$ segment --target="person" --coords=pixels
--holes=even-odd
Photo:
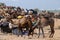
[[[45,37],[44,33],[43,26],[41,23],[41,21],[40,17],[38,17],[36,22],[33,27],[33,29],[37,28],[38,26],[39,30],[39,34],[38,38],[40,35],[40,29],[41,29],[43,36],[44,37]]]
[[[32,19],[33,11],[30,11],[29,10],[28,14]]]

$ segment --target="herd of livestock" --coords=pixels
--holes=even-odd
[[[17,29],[18,29],[18,32],[21,32],[21,36],[23,36],[23,33],[22,32],[24,31],[29,33],[27,34],[28,36],[31,35],[33,36],[35,28],[38,28],[39,30],[38,29],[39,33],[38,38],[40,35],[40,28],[41,30],[44,38],[45,36],[43,28],[45,26],[50,25],[51,32],[49,36],[49,37],[53,37],[55,32],[54,27],[54,17],[55,17],[53,12],[46,11],[38,12],[32,9],[28,9],[30,10],[26,9],[26,11],[22,8],[18,7],[14,8],[16,7],[6,6],[0,6],[0,24],[1,32],[6,33],[12,33],[12,30]],[[24,30],[25,29],[27,30]],[[19,37],[19,34],[18,35]]]

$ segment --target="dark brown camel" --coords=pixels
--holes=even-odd
[[[24,17],[21,19],[12,19],[12,24],[17,25],[18,31],[21,32],[21,36],[24,36],[22,34],[23,28],[26,28],[27,31],[30,31],[28,30],[32,28],[32,22],[30,18],[31,17]],[[28,36],[30,35],[29,33]],[[12,26],[11,28],[13,28]],[[18,35],[19,37],[19,34]]]
[[[22,33],[22,29],[25,28],[26,28],[27,31],[30,31],[28,30],[32,28],[32,22],[29,16],[28,18],[24,17],[24,19],[23,17],[20,21],[19,19],[19,32],[21,30]],[[30,35],[29,33],[28,36]],[[22,35],[21,34],[21,36],[22,36]]]

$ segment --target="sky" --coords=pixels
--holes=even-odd
[[[17,6],[15,7],[20,6],[22,8],[26,9],[27,8],[28,9],[33,8],[31,9],[37,8],[42,10],[45,9],[43,10],[54,9],[60,9],[60,0],[0,0],[0,2],[4,3],[8,6]]]

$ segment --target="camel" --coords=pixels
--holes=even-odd
[[[39,15],[36,23],[33,27],[34,28],[30,29],[29,33],[30,35],[32,31],[33,32],[36,27],[38,26],[39,32],[38,39],[40,35],[40,28],[42,30],[43,36],[44,37],[45,37],[43,28],[44,26],[48,26],[49,24],[51,31],[51,35],[50,33],[49,37],[52,38],[55,32],[54,29],[54,19],[49,17],[45,15]]]
[[[32,28],[32,20],[31,22],[30,17],[26,17],[28,18],[24,17],[21,19],[11,19],[10,21],[12,25],[12,26],[9,27],[10,29],[14,28],[18,28],[18,31],[21,32],[21,36],[24,36],[22,35],[23,29],[24,28],[26,28],[27,31],[30,31],[28,30]],[[14,25],[18,25],[17,26],[13,26]],[[28,37],[30,35],[29,33]],[[19,34],[18,35],[19,37]]]

